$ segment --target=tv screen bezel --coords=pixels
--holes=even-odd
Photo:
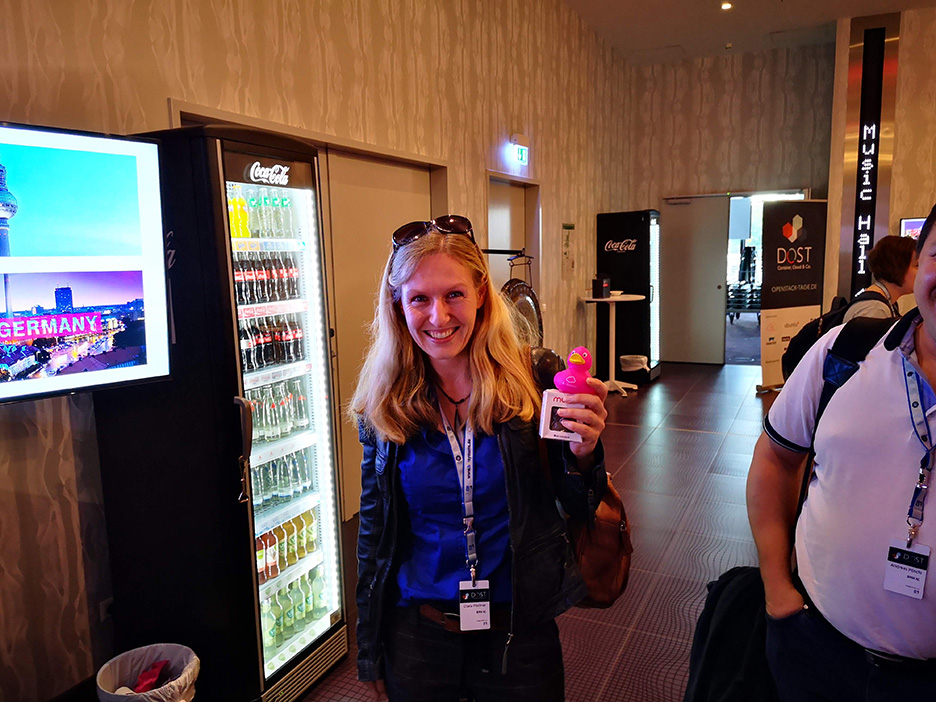
[[[162,170],[161,166],[160,141],[152,137],[132,135],[125,135],[44,125],[36,125],[5,121],[0,121],[0,127],[33,132],[44,132],[60,135],[101,139],[119,142],[130,142],[153,146],[154,152],[155,171],[153,176],[158,189],[156,212],[158,216],[159,243],[163,289],[163,304],[165,312],[165,336],[162,340],[165,344],[165,372],[160,371],[143,377],[114,380],[106,379],[77,387],[66,387],[36,392],[27,392],[9,397],[0,397],[0,406],[59,397],[67,397],[130,386],[169,381],[172,377],[173,315],[171,305],[170,282],[166,257],[166,236],[163,213],[164,207],[161,185]]]

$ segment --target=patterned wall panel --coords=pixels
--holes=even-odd
[[[627,206],[629,140],[623,122],[628,98],[626,67],[561,0],[267,0],[73,0],[0,1],[0,97],[0,120],[128,134],[166,127],[168,97],[235,113],[443,160],[449,164],[450,209],[473,218],[484,241],[488,170],[534,178],[541,184],[543,244],[542,297],[546,319],[546,343],[562,351],[588,340],[592,328],[575,302],[594,271],[594,213]],[[25,701],[50,697],[91,674],[110,652],[107,633],[97,622],[98,603],[110,593],[90,396],[73,401],[53,400],[0,410],[4,457],[0,458],[0,534],[0,696]],[[563,282],[558,262],[561,222],[575,222],[575,277]],[[503,145],[513,131],[530,135],[534,147],[526,170],[504,160]],[[375,241],[385,246],[386,232],[374,232]],[[102,180],[102,204],[108,189]]]
[[[630,205],[635,208],[659,207],[662,197],[733,191],[812,187],[816,197],[825,197],[828,178],[834,60],[833,44],[692,60],[676,64],[634,67],[630,69],[628,127],[630,138]]]
[[[109,592],[109,574],[90,396],[78,396],[70,400],[53,399],[0,407],[0,596],[0,700],[46,700],[92,673],[94,662],[109,654],[111,634],[100,622],[98,598]]]
[[[933,107],[936,103],[936,7],[903,12],[901,16],[895,119],[895,150],[892,174],[889,232],[899,232],[899,219],[905,217],[926,216],[936,200],[936,122],[933,118]]]

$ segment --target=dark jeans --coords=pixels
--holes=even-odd
[[[419,615],[417,608],[393,607],[385,622],[384,647],[387,692],[391,702],[457,702],[464,699],[480,702],[561,702],[564,698],[564,670],[557,624],[551,621],[527,630],[516,632],[508,647],[506,676],[501,674],[507,630],[451,632]]]
[[[768,661],[782,702],[893,702],[897,700],[936,700],[936,665],[923,670],[900,663],[877,665],[869,661],[865,650],[832,627],[813,606],[793,615],[779,620],[768,617],[766,649]]]

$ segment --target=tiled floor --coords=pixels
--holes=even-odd
[[[761,418],[775,395],[756,395],[754,388],[760,381],[759,366],[709,366],[665,364],[660,379],[625,398],[609,397],[609,424],[604,436],[609,472],[622,495],[631,523],[635,551],[628,591],[608,610],[574,609],[559,618],[566,668],[566,697],[569,702],[674,702],[681,701],[688,673],[688,659],[695,623],[704,601],[706,583],[734,565],[757,563],[744,506],[744,485],[753,446],[760,431]],[[354,680],[353,653],[310,691],[303,702],[370,700],[365,688]]]

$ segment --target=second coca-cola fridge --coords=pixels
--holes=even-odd
[[[159,141],[172,334],[169,381],[95,394],[95,407],[114,591],[113,611],[118,650],[165,641],[188,644],[200,658],[199,697],[227,700],[294,700],[349,650],[342,603],[336,459],[336,429],[328,297],[328,252],[322,235],[317,151],[311,144],[282,135],[227,126],[204,126],[150,134]]]

